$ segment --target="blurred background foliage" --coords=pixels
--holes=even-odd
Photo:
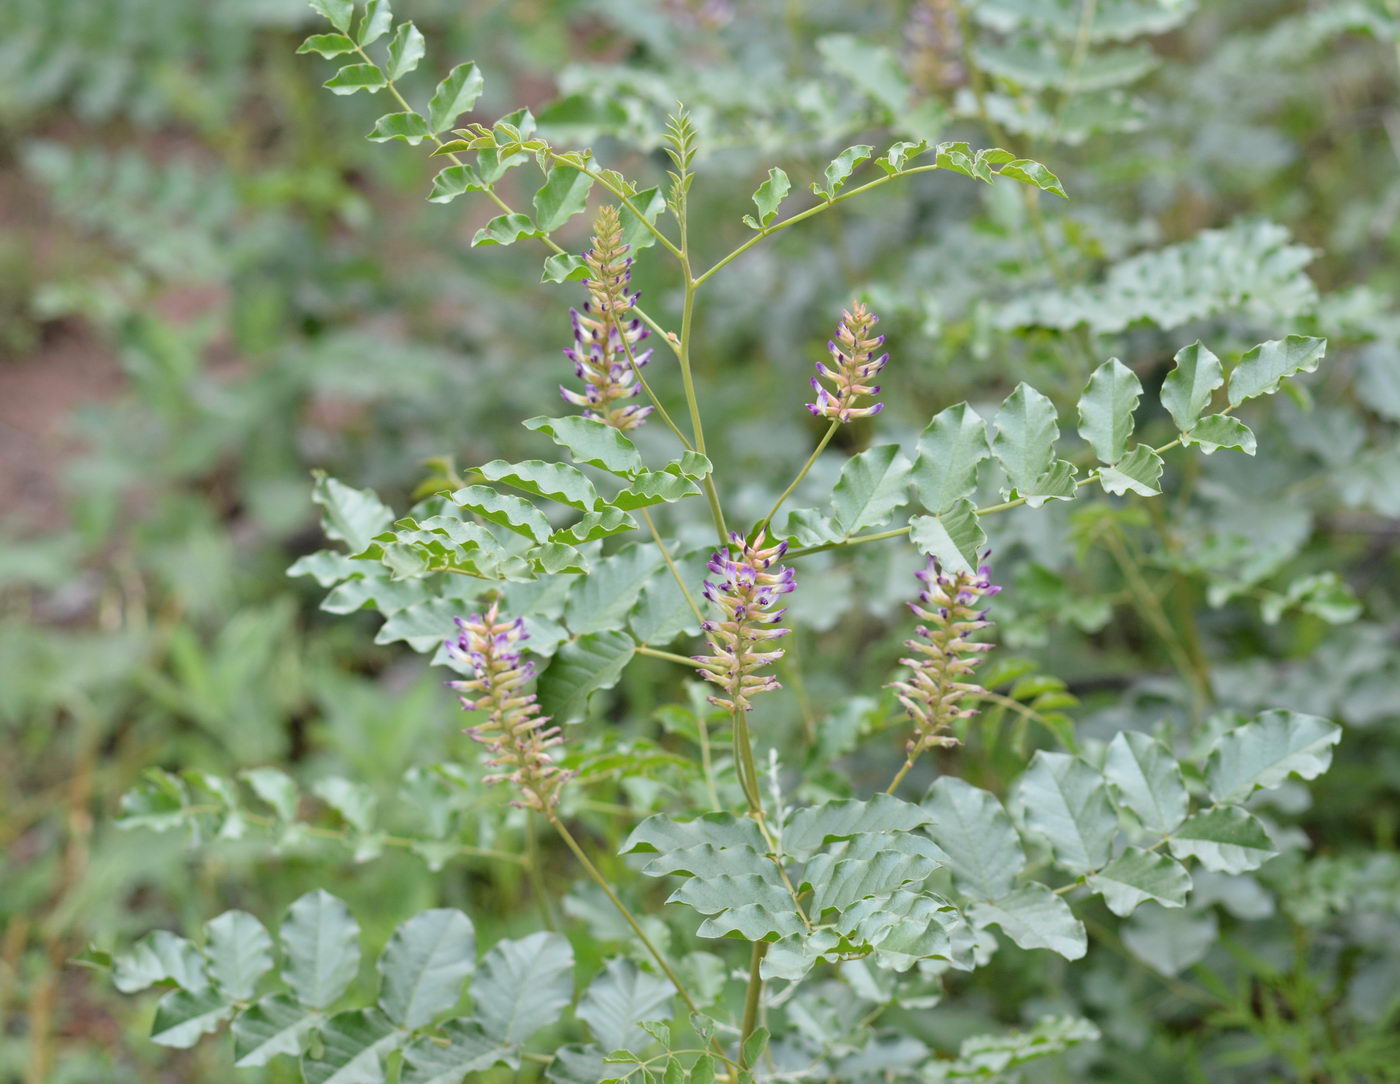
[[[1170,462],[1172,514],[1136,498],[1009,515],[997,524],[1000,706],[985,712],[956,759],[959,773],[992,790],[1063,726],[1089,739],[1179,716],[1178,742],[1205,742],[1223,711],[1280,706],[1332,716],[1348,728],[1333,770],[1311,788],[1285,787],[1271,812],[1296,848],[1252,876],[1225,879],[1167,920],[1102,921],[1085,965],[1015,953],[965,981],[914,1028],[935,1051],[955,1050],[960,1037],[1056,1011],[1092,1017],[1105,1037],[1038,1079],[1385,1080],[1400,1062],[1400,591],[1400,261],[1400,12],[1383,0],[876,0],[646,0],[493,3],[398,0],[428,36],[435,64],[475,58],[488,75],[482,120],[528,103],[556,142],[621,130],[603,146],[630,175],[659,176],[661,117],[684,100],[702,137],[691,231],[718,255],[745,236],[746,195],[771,165],[814,177],[837,148],[880,133],[1006,146],[1055,169],[1072,201],[940,175],[900,183],[747,254],[712,288],[698,356],[735,508],[755,516],[812,445],[804,382],[841,304],[858,293],[882,312],[895,357],[883,431],[907,440],[950,402],[996,403],[1023,376],[1071,407],[1091,367],[1112,353],[1156,386],[1177,347],[1199,336],[1219,353],[1292,332],[1329,336],[1328,362],[1290,398],[1249,416],[1267,455]],[[148,1044],[150,1000],[123,999],[71,962],[85,950],[241,907],[269,918],[316,884],[348,897],[374,940],[416,907],[466,905],[489,937],[529,927],[536,898],[522,873],[480,855],[514,814],[480,796],[453,702],[419,656],[436,634],[381,633],[376,616],[325,614],[316,585],[285,570],[320,543],[309,472],[321,468],[404,508],[454,464],[519,457],[527,442],[513,420],[554,409],[571,288],[535,285],[543,252],[468,248],[490,206],[425,202],[433,169],[425,154],[365,142],[377,103],[325,93],[326,65],[294,52],[316,18],[299,0],[10,0],[0,25],[0,449],[4,456],[0,610],[0,841],[0,1079],[44,1083],[233,1079],[226,1050],[174,1052]],[[901,740],[882,682],[897,658],[910,553],[873,546],[809,567],[802,665],[764,725],[786,764],[806,764],[808,794],[842,791],[837,759],[856,780],[883,778]],[[667,748],[697,713],[664,664],[640,663],[595,710],[590,757],[620,746],[632,755],[610,785],[643,811],[696,778]],[[241,827],[193,848],[150,788],[115,822],[120,799],[151,765],[185,772],[195,791],[243,784]],[[626,940],[589,891],[573,889],[563,921],[605,946]],[[839,991],[818,989],[803,1018],[819,1033],[843,1018]],[[636,273],[653,309],[670,310],[674,283],[641,260]],[[366,804],[378,803],[387,839],[359,830]],[[812,473],[812,495],[834,480],[836,457]]]

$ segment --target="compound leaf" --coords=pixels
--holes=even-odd
[[[503,1043],[520,1043],[555,1021],[573,997],[573,951],[568,941],[557,933],[541,931],[521,939],[499,941],[484,957],[472,981],[471,991],[476,1007],[476,1014],[486,1035]]]
[[[286,958],[282,971],[283,978],[301,1003],[313,1008],[324,1009],[337,1000],[355,977],[360,963],[359,926],[343,901],[322,889],[317,889],[302,896],[292,904],[279,932]]]
[[[1019,838],[1000,801],[992,794],[953,776],[941,776],[935,782],[922,804],[932,819],[925,829],[941,853],[941,861],[952,873],[956,885],[970,896],[985,900],[1002,898],[1012,892],[1016,876],[1024,869],[1026,860]]]
[[[1229,805],[1196,813],[1174,831],[1169,844],[1172,854],[1179,858],[1195,857],[1208,869],[1214,872],[1236,874],[1256,869],[1276,853],[1267,832],[1258,820],[1239,806]]]
[[[1171,833],[1187,817],[1189,797],[1180,767],[1162,742],[1142,732],[1120,731],[1108,746],[1103,771],[1120,804],[1131,812],[1146,830],[1161,834]]]
[[[1105,867],[1087,878],[1087,887],[1103,895],[1105,903],[1112,912],[1121,917],[1129,915],[1141,904],[1150,900],[1168,907],[1183,907],[1192,886],[1191,878],[1185,867],[1169,856],[1130,847],[1115,858]]]
[[[1110,358],[1094,371],[1079,401],[1079,432],[1094,450],[1100,461],[1106,464],[1116,464],[1127,453],[1127,443],[1134,429],[1134,414],[1142,392],[1141,383],[1135,373],[1116,358]]]
[[[1292,774],[1311,781],[1330,767],[1334,745],[1341,740],[1341,728],[1324,718],[1283,710],[1262,713],[1253,720],[1222,735],[1216,743],[1208,761],[1207,780],[1212,797],[1219,802],[1241,802],[1257,789],[1277,787]]]
[[[1073,872],[1082,874],[1099,868],[1108,862],[1117,830],[1117,818],[1110,802],[1103,776],[1083,760],[1071,755],[1039,750],[1018,783],[1016,801],[1026,826],[1049,841],[1058,861]]]
[[[425,911],[412,917],[399,926],[385,948],[377,966],[382,977],[379,1004],[390,1018],[402,1027],[417,1028],[427,1024],[438,1014],[456,1005],[465,981],[475,967],[475,932],[471,920],[460,910],[444,908]]]
[[[927,511],[935,515],[946,512],[959,501],[969,497],[976,488],[978,464],[992,455],[987,443],[986,422],[964,401],[940,411],[932,418],[920,437],[911,476],[915,496]]]

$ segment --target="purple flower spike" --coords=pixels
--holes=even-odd
[[[871,337],[868,333],[879,319],[861,303],[855,301],[849,310],[842,313],[835,340],[827,342],[828,349],[835,363],[834,368],[820,362],[816,363],[816,372],[834,386],[828,392],[814,376],[810,381],[817,394],[816,402],[805,405],[815,415],[846,423],[858,418],[875,416],[883,409],[883,404],[856,405],[862,397],[872,397],[880,392],[880,386],[867,383],[887,365],[889,357],[887,353],[873,359],[872,354],[886,341],[883,335]]]
[[[486,747],[490,755],[485,762],[488,767],[506,769],[487,776],[486,783],[508,782],[519,788],[522,798],[517,804],[546,813],[556,806],[561,788],[575,775],[556,766],[548,749],[563,743],[559,727],[550,726],[550,717],[540,715],[535,694],[522,692],[522,687],[534,677],[534,663],[522,659],[519,644],[528,638],[522,619],[502,619],[495,603],[484,613],[455,619],[458,635],[444,643],[449,657],[472,668],[474,678],[447,683],[462,695],[461,704],[467,710],[488,712],[487,720],[465,731],[469,736]]]
[[[996,595],[1002,588],[990,584],[990,566],[983,564],[975,574],[963,570],[953,574],[943,569],[936,558],[931,558],[926,568],[916,573],[923,586],[917,601],[908,605],[922,622],[915,630],[919,638],[905,641],[915,656],[899,660],[912,671],[908,680],[890,684],[915,725],[915,736],[909,741],[909,752],[928,745],[956,745],[958,740],[945,732],[955,720],[977,714],[975,709],[962,706],[963,699],[986,691],[971,679],[974,669],[993,644],[972,641],[971,636],[992,623],[986,620],[987,608],[978,606],[979,600]]]
[[[704,581],[704,596],[723,611],[722,620],[705,622],[703,628],[712,637],[707,644],[714,654],[694,657],[700,665],[701,676],[721,687],[726,696],[710,696],[710,702],[730,710],[751,711],[751,696],[781,687],[774,676],[755,673],[784,656],[783,649],[758,650],[760,646],[785,636],[789,629],[776,627],[786,610],[770,610],[780,596],[795,591],[795,571],[776,564],[786,552],[786,543],[768,546],[763,532],[750,544],[737,533],[731,533],[731,544],[737,554],[721,550],[713,554],[707,568],[720,582]]]
[[[626,255],[629,246],[623,243],[620,219],[615,208],[605,207],[598,213],[592,247],[582,255],[590,276],[585,282],[590,298],[581,311],[570,309],[575,345],[564,351],[584,389],[580,392],[560,386],[563,399],[584,409],[583,415],[623,431],[641,426],[654,407],[618,402],[638,396],[641,390],[636,371],[649,362],[652,350],[636,350],[636,346],[651,334],[638,318],[625,318],[640,295],[628,292],[632,259]]]

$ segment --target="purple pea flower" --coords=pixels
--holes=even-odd
[[[954,573],[943,569],[937,559],[931,557],[927,567],[915,574],[923,585],[917,601],[909,605],[914,614],[926,623],[915,628],[918,638],[905,641],[915,656],[899,660],[911,670],[908,680],[895,682],[890,686],[914,723],[916,734],[909,744],[910,751],[930,745],[956,745],[958,740],[945,732],[955,720],[975,715],[977,710],[962,705],[963,699],[986,691],[970,679],[983,654],[994,645],[969,639],[978,631],[991,625],[979,603],[999,593],[1001,588],[991,583],[989,566],[983,563],[974,574],[965,570]]]
[[[519,788],[523,800],[514,804],[548,813],[557,803],[560,789],[575,773],[564,770],[554,763],[549,749],[564,742],[559,728],[550,726],[550,717],[541,715],[535,694],[525,692],[523,687],[534,677],[534,664],[522,658],[519,644],[528,638],[522,619],[502,619],[496,602],[484,613],[455,619],[458,634],[444,643],[449,657],[472,668],[473,678],[447,683],[461,694],[460,700],[464,710],[488,712],[486,720],[465,732],[488,749],[487,767],[508,769],[486,776],[487,784],[508,782]]]
[[[563,399],[584,409],[584,415],[623,431],[641,426],[654,407],[622,402],[637,396],[641,390],[636,372],[651,359],[651,349],[637,351],[635,347],[651,334],[637,317],[626,318],[640,294],[628,292],[632,260],[623,241],[619,215],[615,207],[603,207],[597,217],[592,247],[582,255],[590,276],[585,282],[590,298],[581,311],[570,309],[575,346],[564,351],[582,384],[581,392],[561,386]]]
[[[769,547],[763,531],[750,543],[737,533],[731,533],[732,550],[719,550],[712,555],[708,567],[715,578],[704,582],[703,596],[721,610],[721,620],[704,622],[702,628],[710,637],[708,645],[714,654],[694,657],[702,677],[721,687],[726,695],[709,697],[710,702],[732,711],[751,711],[751,696],[781,687],[774,676],[755,672],[780,660],[785,651],[769,645],[791,631],[777,626],[786,611],[774,608],[780,597],[795,590],[795,571],[777,563],[788,549],[786,541]]]
[[[884,344],[885,336],[868,334],[879,319],[857,300],[842,316],[834,339],[827,344],[835,366],[816,363],[817,374],[833,385],[829,391],[816,376],[809,379],[816,394],[816,402],[807,404],[808,410],[815,415],[844,423],[863,417],[872,417],[882,411],[884,403],[857,406],[860,397],[872,397],[880,392],[880,386],[867,383],[884,368],[889,359],[888,352],[873,358],[874,351]]]

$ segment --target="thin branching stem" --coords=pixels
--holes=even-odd
[[[770,510],[760,523],[758,529],[761,531],[766,529],[787,499],[807,475],[842,423],[838,420],[833,420],[792,481],[779,496]]]
[[[638,510],[650,532],[663,559],[698,623],[703,623],[704,617],[646,507]]]

